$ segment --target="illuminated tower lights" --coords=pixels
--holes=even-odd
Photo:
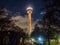
[[[27,9],[28,19],[28,35],[30,35],[32,31],[32,27],[31,18],[33,8],[32,7],[28,7]]]

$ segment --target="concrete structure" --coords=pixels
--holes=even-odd
[[[31,24],[32,26],[31,19],[32,15],[31,17],[32,13],[32,9],[33,11],[32,7],[28,7],[27,9],[28,19],[28,35],[32,34],[31,33],[32,28]]]

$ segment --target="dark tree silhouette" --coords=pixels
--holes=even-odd
[[[50,45],[50,39],[51,39],[55,38],[53,37],[55,33],[59,33],[58,32],[60,33],[60,0],[44,0],[45,6],[46,6],[45,9],[46,9],[46,13],[43,17],[42,21],[38,21],[36,25],[35,24],[35,28],[33,32],[32,31],[32,35],[33,35],[39,32],[40,33],[41,33],[45,34],[48,41],[48,45]],[[44,27],[39,27],[38,25],[42,26]],[[58,29],[59,27],[59,31]],[[55,28],[54,29],[54,27],[55,27]],[[58,28],[57,29],[57,27],[58,27]]]
[[[18,45],[20,42],[20,38],[23,38],[23,42],[22,40],[23,43],[26,36],[27,36],[25,32],[24,33],[23,29],[17,26],[15,26],[15,25],[12,21],[11,19],[10,21],[10,18],[6,16],[7,17],[3,17],[5,16],[5,13],[3,9],[5,8],[1,8],[0,11],[0,45]]]
[[[46,0],[45,2],[46,2],[46,13],[45,16],[43,17],[44,23],[47,25],[48,28],[47,28],[48,32],[47,33],[48,35],[47,36],[48,37],[48,42],[49,44],[48,45],[50,45],[50,42],[49,39],[50,39],[50,35],[53,34],[55,32],[59,31],[55,29],[53,31],[51,30],[52,27],[51,27],[51,25],[57,26],[60,27],[60,19],[59,18],[60,18],[60,9],[59,9],[60,8],[60,3],[59,2],[60,2],[60,0]],[[60,30],[59,30],[60,31]],[[52,33],[51,32],[52,32]]]

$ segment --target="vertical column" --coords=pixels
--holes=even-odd
[[[28,16],[28,33],[30,36],[32,28],[31,23],[31,13],[29,13]]]
[[[32,7],[28,7],[27,9],[28,19],[28,35],[30,36],[32,30],[32,26],[30,25],[32,25],[31,20],[32,11]]]

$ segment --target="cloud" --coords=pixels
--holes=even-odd
[[[44,11],[40,12],[40,14],[47,14],[45,13],[47,12]]]

